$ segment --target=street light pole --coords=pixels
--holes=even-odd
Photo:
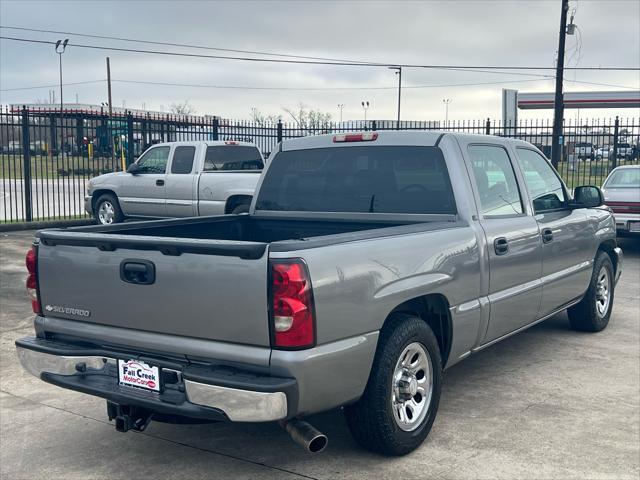
[[[389,69],[394,70],[396,75],[398,75],[398,93],[397,114],[397,129],[400,130],[401,106],[401,97],[402,75],[402,67],[388,67]]]
[[[445,106],[445,126],[449,125],[448,124],[448,108],[449,104],[453,101],[449,98],[442,99]]]
[[[551,161],[553,166],[557,168],[560,160],[562,147],[561,142],[564,109],[563,92],[563,83],[565,44],[567,29],[566,23],[569,6],[568,0],[562,0],[562,6],[560,23],[559,42],[557,63],[556,70],[556,78],[554,108],[554,117],[552,137],[552,144]]]
[[[336,106],[338,106],[340,113],[340,122],[342,122],[343,118],[343,109],[345,105],[343,104],[339,104]]]
[[[59,68],[60,90],[60,133],[61,131],[60,153],[62,162],[64,162],[64,138],[63,117],[64,113],[63,96],[63,86],[62,63],[62,55],[65,50],[69,40],[65,39],[64,41],[58,40],[55,45],[55,50],[59,57]]]
[[[366,124],[367,118],[367,109],[368,109],[370,105],[369,101],[362,101],[361,103],[364,110],[364,120]]]

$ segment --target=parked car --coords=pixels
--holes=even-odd
[[[604,146],[596,149],[595,154],[595,159],[597,160],[608,159],[611,151],[611,148],[608,146]]]
[[[640,233],[640,165],[629,165],[615,168],[608,176],[603,184],[602,189],[606,204],[613,210],[617,231],[625,233]]]
[[[386,131],[312,136],[284,141],[273,152],[263,172],[248,215],[181,219],[40,231],[26,261],[37,335],[16,341],[18,355],[25,369],[48,383],[107,399],[107,413],[119,431],[144,430],[151,419],[176,421],[181,418],[242,422],[280,421],[293,438],[311,451],[322,451],[328,439],[300,418],[343,405],[348,426],[358,442],[368,449],[390,455],[404,455],[419,446],[431,429],[438,409],[444,369],[567,308],[572,329],[593,332],[605,329],[609,321],[624,257],[616,244],[614,220],[597,186],[577,187],[572,197],[554,169],[535,146],[521,140],[455,133]]]
[[[634,150],[633,152],[633,147],[628,143],[619,143],[618,145],[617,154],[618,158],[629,159],[633,158]]]
[[[103,225],[122,222],[127,217],[147,218],[184,217],[248,212],[254,190],[264,164],[262,154],[254,144],[234,141],[199,141],[195,142],[175,142],[155,144],[124,172],[110,173],[93,178],[88,182],[86,195],[84,200],[85,210]]]
[[[575,144],[575,153],[579,159],[585,159],[592,160],[594,157],[594,147],[592,143],[588,142],[580,142]]]

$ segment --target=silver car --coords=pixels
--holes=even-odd
[[[606,204],[613,210],[616,223],[616,227],[619,232],[623,232],[640,233],[640,165],[630,165],[615,168],[609,175],[603,184],[602,189],[605,199]]]

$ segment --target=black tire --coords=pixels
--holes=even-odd
[[[231,210],[231,214],[237,214],[248,213],[250,208],[250,204],[246,203],[242,203],[234,207],[232,211]]]
[[[107,193],[100,196],[95,203],[94,210],[94,218],[98,224],[105,225],[120,223],[124,220],[125,217],[120,207],[116,195]],[[112,221],[107,221],[104,215],[101,216],[101,209],[103,206],[111,205],[113,213],[112,217]]]
[[[593,332],[599,332],[606,328],[609,322],[613,306],[615,285],[613,264],[608,254],[600,250],[595,258],[593,271],[590,283],[584,298],[576,305],[568,309],[568,315],[570,322],[571,328],[578,331]],[[608,276],[608,285],[607,290],[608,296],[608,300],[605,307],[602,300],[601,287],[599,283],[604,273]]]
[[[415,316],[404,314],[395,314],[386,321],[381,332],[370,376],[363,396],[355,403],[344,408],[347,424],[355,440],[366,449],[380,454],[397,456],[407,454],[420,446],[429,433],[436,416],[441,392],[442,378],[442,363],[438,343],[433,332],[425,321]],[[414,430],[408,431],[401,429],[394,415],[392,394],[396,365],[405,348],[413,343],[417,343],[425,348],[431,360],[432,372],[432,388],[431,399],[425,415]]]

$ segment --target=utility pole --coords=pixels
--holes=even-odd
[[[395,70],[395,74],[398,75],[398,92],[397,115],[397,130],[401,129],[400,128],[400,124],[401,102],[401,96],[402,74],[402,67],[388,67],[389,69],[394,70]]]
[[[569,0],[561,0],[562,4],[559,37],[559,42],[556,72],[556,79],[554,109],[554,119],[552,137],[552,143],[551,162],[553,166],[557,168],[561,157],[562,146],[564,142],[562,138],[564,106],[563,93],[563,79],[564,67],[565,45],[567,30],[567,15],[569,7]]]
[[[106,57],[107,78],[108,90],[108,111],[109,121],[113,126],[112,113],[112,93],[111,82],[110,61],[109,57]],[[115,171],[115,145],[113,141],[113,135],[111,130],[109,135],[110,139],[110,143],[112,143],[111,150],[111,154],[112,166]]]

